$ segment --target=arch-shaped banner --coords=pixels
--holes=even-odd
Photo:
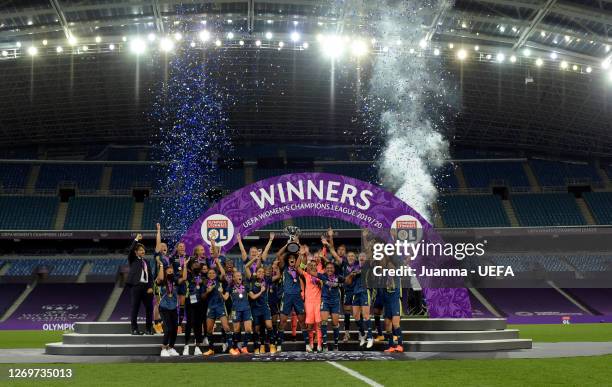
[[[213,238],[224,252],[230,249],[237,243],[237,234],[245,236],[269,224],[287,219],[307,216],[324,217],[340,219],[376,233],[397,227],[405,219],[411,219],[422,227],[423,240],[432,241],[442,241],[430,224],[418,213],[407,204],[393,194],[379,187],[357,179],[340,175],[313,172],[281,175],[256,182],[231,193],[205,212],[202,216],[195,221],[182,238],[189,252],[198,244],[210,245],[209,239]],[[467,290],[463,288],[460,279],[433,279],[429,277],[418,277],[423,289],[431,317],[471,317],[471,306]],[[449,267],[457,263],[452,256],[428,256],[426,261],[419,256],[412,264],[427,266],[431,268]]]

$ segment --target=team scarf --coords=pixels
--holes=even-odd
[[[295,282],[297,278],[297,271],[293,268],[289,267],[288,270],[287,270],[290,275],[294,281]]]
[[[216,281],[214,280],[208,279],[206,284],[206,288],[208,288],[212,286],[214,287],[216,285]]]
[[[318,277],[311,275],[310,278],[311,276],[310,280],[311,278],[311,282],[313,285],[317,285],[318,283]]]
[[[209,269],[215,269],[216,267],[215,258],[211,257],[207,257],[206,259],[206,263]]]
[[[339,283],[338,282],[338,280],[334,273],[332,274],[327,276],[328,278],[328,286],[330,290],[334,287],[332,285]]]
[[[358,262],[357,261],[353,263],[348,265],[347,268],[348,273],[350,273],[357,270],[358,269],[360,269],[360,266]]]
[[[244,293],[245,289],[244,284],[239,284],[241,285],[235,285],[234,287],[234,291],[238,293]]]

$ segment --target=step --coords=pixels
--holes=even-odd
[[[463,318],[450,318],[436,319],[419,318],[415,319],[405,319],[401,320],[401,328],[405,331],[472,331],[495,330],[502,330],[506,328],[506,319],[502,318],[475,318],[471,319]],[[75,333],[92,334],[127,334],[131,331],[129,322],[77,322],[75,325]],[[139,329],[144,330],[144,326],[142,323]]]
[[[419,352],[456,352],[489,351],[526,349],[532,348],[532,341],[527,339],[507,339],[503,340],[482,340],[460,341],[403,341],[404,351]],[[53,355],[106,355],[127,356],[150,355],[158,355],[160,351],[160,344],[124,344],[112,345],[100,344],[66,344],[59,342],[47,344],[45,353]],[[285,342],[282,347],[284,351],[305,351],[304,343],[298,342]],[[361,349],[357,342],[339,343],[339,351],[353,351]],[[373,346],[372,351],[383,351],[387,345],[383,342],[378,342]],[[182,352],[183,344],[176,344],[177,351]],[[215,344],[216,351],[220,351],[220,344]]]
[[[515,339],[519,338],[517,329],[509,329],[507,330],[467,331],[404,331],[403,336],[406,340],[421,341],[457,341],[480,340],[492,340]],[[152,335],[134,336],[130,334],[89,334],[67,333],[63,335],[63,343],[68,344],[106,344],[110,345],[127,344],[161,344],[163,335]],[[217,331],[214,334],[215,342],[221,342],[221,333]],[[357,342],[357,331],[351,331],[351,339]],[[292,339],[290,332],[285,332],[285,337],[288,341]],[[328,341],[333,340],[333,333],[328,331]],[[182,341],[184,335],[178,334],[178,341]],[[301,339],[301,334],[298,330],[297,339]]]

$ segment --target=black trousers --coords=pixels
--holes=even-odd
[[[165,346],[174,347],[176,341],[177,335],[178,317],[178,313],[176,309],[169,310],[160,308],[159,310],[164,326],[164,330],[163,345]]]
[[[138,330],[138,315],[141,303],[145,306],[146,329],[148,331],[152,330],[153,301],[153,294],[147,294],[148,285],[144,283],[130,286],[131,304],[131,330]]]
[[[203,341],[202,330],[202,326],[204,314],[204,304],[201,300],[195,304],[191,304],[188,297],[185,302],[186,303],[185,307],[187,320],[185,330],[185,344],[188,345],[191,337],[192,329],[194,334],[196,344],[201,344]]]

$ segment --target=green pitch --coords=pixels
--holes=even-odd
[[[289,384],[296,386],[324,385],[329,386],[366,385],[358,379],[324,362],[308,363],[218,363],[160,364],[144,363],[114,364],[12,365],[9,367],[53,367],[72,368],[74,377],[69,380],[7,380],[8,365],[0,366],[0,384],[19,386],[38,384],[48,386],[84,385],[89,386],[141,386],[153,383],[158,386],[175,384],[181,381],[189,381],[188,385],[237,386],[264,386]],[[384,386],[405,386],[409,385],[426,386],[529,386],[554,385],[599,386],[610,385],[610,367],[612,356],[548,359],[505,359],[489,360],[375,361],[341,362],[342,365]]]

